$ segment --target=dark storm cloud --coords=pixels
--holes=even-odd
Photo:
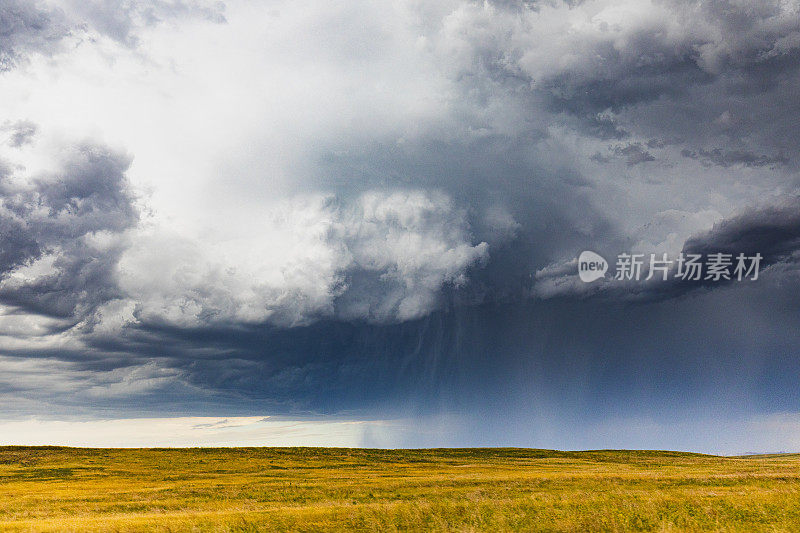
[[[469,284],[455,291],[464,302],[523,299],[529,296],[532,273],[564,249],[578,248],[590,245],[595,236],[602,235],[611,242],[619,238],[618,227],[591,202],[591,182],[568,161],[551,161],[542,137],[529,131],[518,136],[500,135],[444,142],[434,139],[406,142],[402,146],[370,145],[341,155],[327,154],[323,162],[325,175],[349,177],[324,185],[334,187],[348,195],[361,188],[381,187],[429,187],[432,182],[451,196],[458,205],[467,206],[467,218],[475,241],[489,243],[489,260],[469,270]],[[504,216],[496,216],[499,209]]]
[[[752,174],[786,183],[774,190],[788,190],[797,154],[798,21],[781,3],[671,2],[628,4],[618,13],[611,2],[481,3],[462,3],[443,21],[429,20],[410,60],[437,64],[436,112],[397,125],[360,127],[357,96],[340,116],[298,120],[306,144],[299,151],[311,177],[298,178],[297,191],[333,193],[320,209],[291,205],[302,225],[324,227],[299,245],[311,251],[274,275],[297,286],[261,285],[233,262],[204,263],[220,251],[177,246],[170,240],[139,243],[130,272],[116,270],[139,216],[125,175],[130,159],[103,146],[82,145],[53,173],[14,181],[15,167],[5,165],[0,183],[0,302],[26,313],[58,319],[13,335],[31,343],[3,346],[1,353],[14,363],[30,363],[30,380],[0,385],[0,392],[55,403],[61,393],[73,407],[83,402],[125,413],[168,412],[176,414],[317,413],[463,410],[484,418],[479,434],[508,431],[506,414],[516,413],[521,438],[538,433],[542,416],[575,426],[611,413],[638,412],[650,417],[686,407],[721,409],[731,400],[735,409],[797,409],[796,386],[786,375],[798,369],[793,269],[800,247],[800,204],[794,199],[730,216],[706,232],[721,206],[743,205],[761,190]],[[762,280],[750,283],[663,282],[582,284],[573,262],[560,261],[585,248],[609,256],[641,240],[630,220],[653,205],[687,215],[715,211],[681,233],[684,253],[762,253]],[[66,9],[70,21],[132,48],[139,45],[143,28],[188,17],[223,22],[221,3],[77,1]],[[352,70],[353,58],[340,59],[332,52],[308,71]],[[36,128],[19,122],[6,143],[27,150]],[[676,195],[691,187],[712,189],[715,202]],[[367,217],[358,203],[366,190],[376,208]],[[41,381],[42,368],[53,363],[53,383]],[[670,177],[679,183],[673,188],[647,188]],[[547,28],[575,16],[575,28]],[[35,41],[14,53],[49,49]],[[260,174],[258,186],[272,194],[269,179]],[[503,444],[466,436],[461,443]],[[457,250],[467,252],[461,260],[443,260]],[[594,20],[595,12],[620,19]],[[562,8],[559,17],[537,19]],[[777,382],[787,394],[770,392]],[[404,300],[412,312],[397,312]]]
[[[781,262],[790,262],[797,261],[800,250],[800,198],[795,197],[782,200],[779,204],[750,210],[716,224],[709,232],[693,237],[686,241],[684,249],[687,253],[706,253],[719,252],[735,254],[742,253],[751,254],[760,253],[764,258],[765,266]]]
[[[8,174],[0,180],[0,226],[3,238],[0,247],[0,298],[5,304],[20,307],[34,313],[63,317],[74,317],[75,313],[86,313],[100,303],[119,294],[110,275],[123,246],[119,234],[137,223],[139,214],[133,204],[134,198],[124,174],[130,163],[129,157],[99,145],[85,144],[74,147],[58,171],[33,178],[21,183]],[[27,278],[12,275],[17,269],[30,266],[43,258],[53,259],[49,272]]]
[[[636,63],[622,59],[612,46],[599,47],[594,51],[600,55],[599,61],[612,66],[611,72],[606,70],[591,73],[599,78],[587,81],[583,75],[561,74],[542,84],[542,89],[550,98],[553,109],[567,112],[587,121],[590,126],[596,128],[598,123],[597,114],[608,109],[617,112],[629,106],[653,101],[663,96],[670,97],[680,97],[685,87],[711,81],[712,77],[702,71],[689,56],[690,46],[681,54],[663,56],[664,46],[642,34],[641,41],[633,45],[633,49],[642,52]],[[602,139],[610,137],[604,130],[598,130]],[[613,135],[616,139],[624,131],[615,127],[612,131],[621,133]]]
[[[796,89],[800,75],[800,44],[797,39],[800,23],[792,4],[775,1],[760,2],[708,2],[680,1],[646,4],[649,8],[623,19],[606,22],[589,6],[610,7],[602,2],[584,3],[567,10],[561,2],[530,8],[494,3],[495,11],[463,18],[461,29],[470,38],[474,53],[463,77],[464,82],[479,85],[481,79],[493,80],[487,91],[507,90],[516,97],[528,99],[528,110],[548,110],[562,117],[549,119],[553,122],[563,121],[585,134],[604,140],[618,140],[634,136],[681,138],[687,155],[701,160],[704,164],[760,166],[783,165],[798,151],[792,140],[798,136]],[[564,21],[574,16],[575,25],[564,22],[562,35],[553,32],[542,13],[562,8]],[[483,27],[493,23],[495,31],[489,37]]]
[[[800,80],[799,51],[800,20],[792,3],[688,2],[649,3],[643,11],[607,10],[623,17],[605,23],[600,12],[611,3],[597,2],[576,6],[560,20],[542,14],[562,8],[560,3],[529,9],[498,3],[471,11],[459,21],[474,54],[461,67],[471,75],[459,78],[464,85],[493,95],[495,103],[502,93],[508,101],[524,101],[520,108],[532,124],[548,121],[605,141],[638,138],[585,156],[589,162],[605,165],[619,157],[630,167],[658,160],[667,168],[694,160],[707,169],[777,171],[772,180],[785,173],[787,184],[797,179],[789,173],[797,161],[797,129],[795,97]],[[583,247],[576,238],[559,249],[559,234],[546,232],[526,233],[529,223],[557,213],[569,213],[569,207],[540,209],[535,199],[519,234],[535,241],[534,247],[549,251],[524,264],[531,270],[541,270],[538,281],[564,279],[564,265],[556,261],[580,249],[616,250],[613,241],[637,242],[637,235],[621,236],[611,214],[600,232],[584,229]],[[643,299],[673,297],[704,285],[662,283],[619,288],[621,293]],[[580,188],[569,186],[564,178],[562,190],[548,189],[558,198],[573,200],[580,195]],[[558,22],[574,18],[575,24],[564,23],[564,36],[539,19]],[[542,176],[534,171],[530,190],[544,189]],[[579,284],[562,290],[593,293],[600,289]],[[655,183],[665,178],[653,175],[643,179]],[[591,209],[603,213],[603,205],[591,205]],[[543,109],[555,114],[542,119]],[[525,216],[515,212],[515,219],[522,221]]]
[[[798,341],[790,315],[769,316],[775,304],[796,312],[797,305],[779,285],[757,288],[753,285],[744,289],[697,293],[697,298],[642,303],[556,300],[450,308],[417,320],[388,325],[324,321],[296,328],[182,328],[147,326],[90,346],[87,357],[74,354],[79,368],[101,373],[128,368],[132,359],[107,357],[92,361],[92,353],[138,353],[137,364],[156,359],[164,374],[182,376],[181,390],[205,391],[215,403],[187,402],[175,391],[151,399],[147,405],[167,405],[173,414],[213,413],[220,416],[269,411],[274,414],[323,414],[346,413],[369,416],[378,413],[432,414],[441,410],[468,413],[501,431],[537,434],[540,426],[523,422],[532,412],[584,420],[599,420],[615,411],[654,416],[669,410],[678,418],[695,409],[746,411],[752,407],[792,409],[800,400],[795,392],[780,395],[765,393],[779,381],[788,384],[787,369],[796,370],[798,363],[785,343]],[[491,432],[478,432],[461,442],[486,444]],[[111,412],[127,413],[124,401],[108,399]],[[508,427],[503,420],[491,421],[499,414],[520,418]],[[754,389],[763,394],[755,401],[749,397]],[[753,334],[764,341],[753,345]]]

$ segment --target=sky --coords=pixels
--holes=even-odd
[[[82,446],[310,445],[391,447],[516,446],[563,449],[646,448],[728,454],[800,450],[800,1],[577,0],[501,1],[0,0],[0,444],[66,444]],[[679,255],[761,257],[757,278],[680,280]],[[577,257],[584,251],[599,253],[610,271],[594,282],[581,281]],[[643,279],[615,279],[620,254],[643,254]],[[673,259],[662,278],[646,263],[651,255]]]

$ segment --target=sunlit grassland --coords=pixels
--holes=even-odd
[[[114,449],[82,449],[47,447],[0,447],[0,529],[30,531],[185,531],[317,531],[322,530],[433,531],[612,531],[645,530],[800,531],[800,455],[721,457],[669,452],[615,451],[571,452],[519,449],[374,450],[323,448]]]

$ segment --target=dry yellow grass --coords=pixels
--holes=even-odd
[[[631,531],[800,531],[800,456],[790,455],[728,458],[684,453],[623,451],[571,452],[519,449],[378,450],[311,448],[147,449],[93,449],[0,447],[0,528],[16,531],[290,531],[350,530],[373,531]]]

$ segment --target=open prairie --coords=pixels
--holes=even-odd
[[[368,531],[629,531],[638,530],[661,531],[800,531],[800,455],[725,457],[658,451],[603,451],[567,452],[527,449],[459,449],[391,450],[322,448],[101,449],[84,449],[53,447],[0,447],[0,529],[16,531],[286,531],[355,530]]]

